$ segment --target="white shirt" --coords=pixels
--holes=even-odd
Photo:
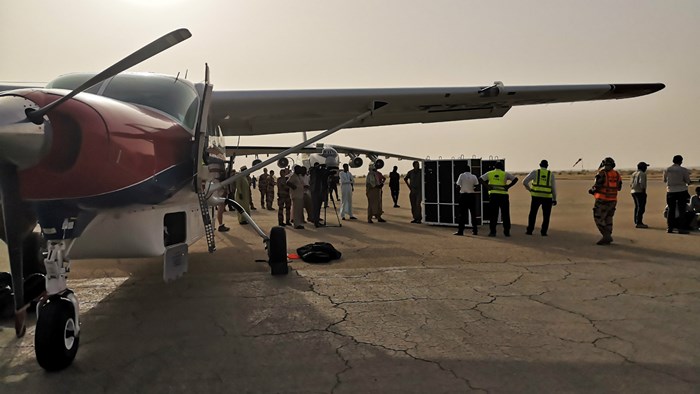
[[[471,173],[467,171],[459,175],[458,179],[456,183],[460,188],[460,193],[479,193],[475,190],[479,183],[478,178]]]
[[[354,182],[354,176],[348,171],[340,171],[339,174],[340,183],[343,184],[353,184]]]

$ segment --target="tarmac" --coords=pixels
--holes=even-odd
[[[530,197],[520,184],[511,189],[512,237],[486,238],[487,229],[482,227],[479,236],[452,236],[456,228],[411,224],[407,190],[402,189],[399,208],[393,208],[387,192],[384,197],[385,223],[367,224],[364,188],[357,186],[354,197],[356,221],[337,221],[332,207],[326,211],[329,227],[287,230],[288,251],[314,241],[330,241],[344,256],[332,264],[310,264],[294,259],[287,277],[271,277],[261,239],[247,226],[239,226],[235,217],[227,212],[226,221],[232,231],[216,234],[217,252],[208,254],[203,239],[191,248],[188,273],[175,283],[163,283],[161,259],[90,260],[74,261],[69,284],[80,298],[82,326],[80,349],[73,365],[58,373],[45,373],[34,360],[34,322],[23,339],[15,339],[11,320],[0,323],[0,385],[2,393],[87,392],[207,392],[311,392],[316,393],[459,392],[516,393],[569,392],[700,393],[700,234],[666,234],[662,211],[665,204],[665,188],[658,180],[651,181],[646,221],[650,229],[635,229],[632,219],[633,202],[626,184],[620,196],[611,246],[594,245],[599,238],[592,216],[593,198],[586,193],[593,180],[560,180],[558,204],[554,209],[548,238],[525,234]],[[277,223],[277,212],[257,208],[253,216],[266,230]]]

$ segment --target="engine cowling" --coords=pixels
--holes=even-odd
[[[359,157],[355,157],[350,160],[349,165],[352,168],[358,168],[362,166],[363,164],[363,159]]]

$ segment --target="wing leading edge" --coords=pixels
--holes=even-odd
[[[489,87],[398,88],[390,89],[291,90],[267,91],[214,91],[211,116],[213,121],[221,126],[224,135],[256,135],[328,129],[366,111],[369,104],[374,101],[383,101],[389,103],[386,107],[361,123],[352,127],[363,127],[415,123],[426,123],[502,117],[514,106],[632,98],[657,92],[666,86],[661,83],[641,84],[560,85],[540,86],[504,86],[500,84]]]

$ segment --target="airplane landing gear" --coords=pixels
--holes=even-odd
[[[63,295],[54,295],[42,301],[37,308],[38,318],[36,326],[35,343],[36,358],[40,366],[48,371],[57,371],[68,367],[73,361],[77,353],[79,342],[78,320],[76,315],[77,307],[77,300],[71,290],[67,290]]]
[[[272,275],[284,275],[288,274],[287,248],[286,239],[286,233],[284,227],[277,226],[272,228],[269,237],[262,230],[239,203],[231,199],[226,199],[225,202],[234,208],[244,216],[246,220],[251,226],[260,236],[263,240],[268,254],[268,262],[270,266]]]
[[[67,274],[69,270],[70,262],[66,256],[66,246],[67,240],[50,241],[48,247],[48,255],[44,261],[46,269],[46,290],[48,295],[42,299],[37,307],[37,319],[35,341],[35,352],[37,360],[40,366],[48,371],[55,371],[63,369],[69,366],[76,356],[79,344],[80,325],[79,316],[79,305],[76,295],[66,286]]]

